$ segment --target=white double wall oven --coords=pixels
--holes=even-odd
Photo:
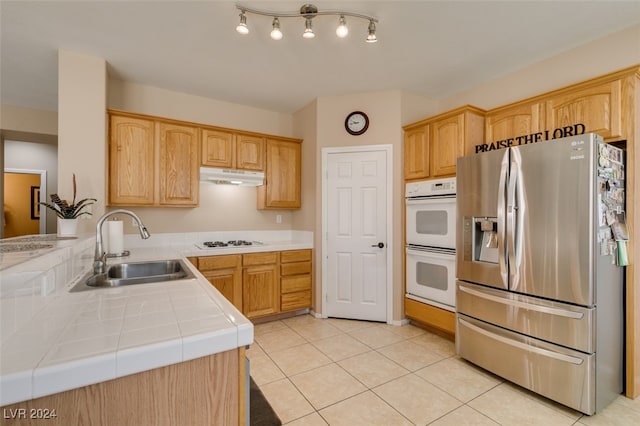
[[[407,183],[405,192],[406,216],[406,297],[447,310],[455,312],[455,285],[456,263],[455,257],[456,235],[456,177]]]

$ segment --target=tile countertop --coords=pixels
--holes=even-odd
[[[185,262],[195,275],[195,279],[109,288],[73,293],[68,292],[91,267],[95,237],[86,235],[70,245],[68,241],[23,258],[17,264],[12,257],[8,266],[0,256],[0,406],[44,396],[248,345],[253,342],[253,325],[202,276],[192,264]],[[132,254],[120,260],[109,259],[108,264],[126,261],[156,260],[196,256],[312,248],[312,233],[292,231],[262,231],[238,237],[227,237],[226,233],[157,234],[144,241],[133,235],[125,235],[125,248]],[[260,240],[265,244],[238,248],[203,250],[195,245],[203,241],[233,239]]]

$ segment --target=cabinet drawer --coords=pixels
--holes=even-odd
[[[306,261],[311,261],[311,252],[310,248],[305,250],[297,250],[285,251],[281,252],[281,263],[286,263]]]
[[[261,265],[272,264],[277,263],[278,252],[265,252],[261,253],[256,253],[244,254],[242,257],[243,262],[243,266]]]
[[[239,266],[241,261],[241,255],[219,255],[221,256],[216,256],[198,257],[198,269],[201,271],[234,268]]]
[[[310,290],[306,291],[302,291],[284,294],[281,297],[281,310],[284,311],[290,310],[307,308],[311,306],[311,291]]]
[[[284,276],[305,274],[309,274],[311,271],[311,262],[296,262],[298,263],[281,264],[281,275]]]
[[[306,290],[311,290],[311,276],[307,274],[307,275],[292,276],[286,277],[281,277],[281,291],[283,294],[288,293]]]

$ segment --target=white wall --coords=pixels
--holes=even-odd
[[[117,80],[109,80],[108,103],[109,108],[116,109],[205,124],[283,136],[294,137],[292,130],[293,118],[291,114],[285,114],[183,93],[168,90],[151,86]]]
[[[441,112],[456,108],[466,104],[471,104],[483,109],[491,109],[599,76],[640,64],[640,24],[625,30],[610,35],[509,74],[497,77],[492,81],[444,99],[439,102]]]
[[[78,228],[79,232],[90,232],[94,230],[97,219],[104,212],[106,196],[105,138],[106,132],[105,118],[107,74],[105,59],[84,55],[60,49],[58,58],[58,192],[61,197],[73,197],[72,174],[76,173],[77,187],[77,199],[90,197],[99,199],[97,203],[91,206],[94,216],[83,215]]]

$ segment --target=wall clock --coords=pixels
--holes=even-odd
[[[348,133],[352,135],[360,135],[366,132],[368,128],[369,124],[369,120],[367,115],[363,112],[359,111],[354,111],[347,115],[345,122],[345,128]]]

